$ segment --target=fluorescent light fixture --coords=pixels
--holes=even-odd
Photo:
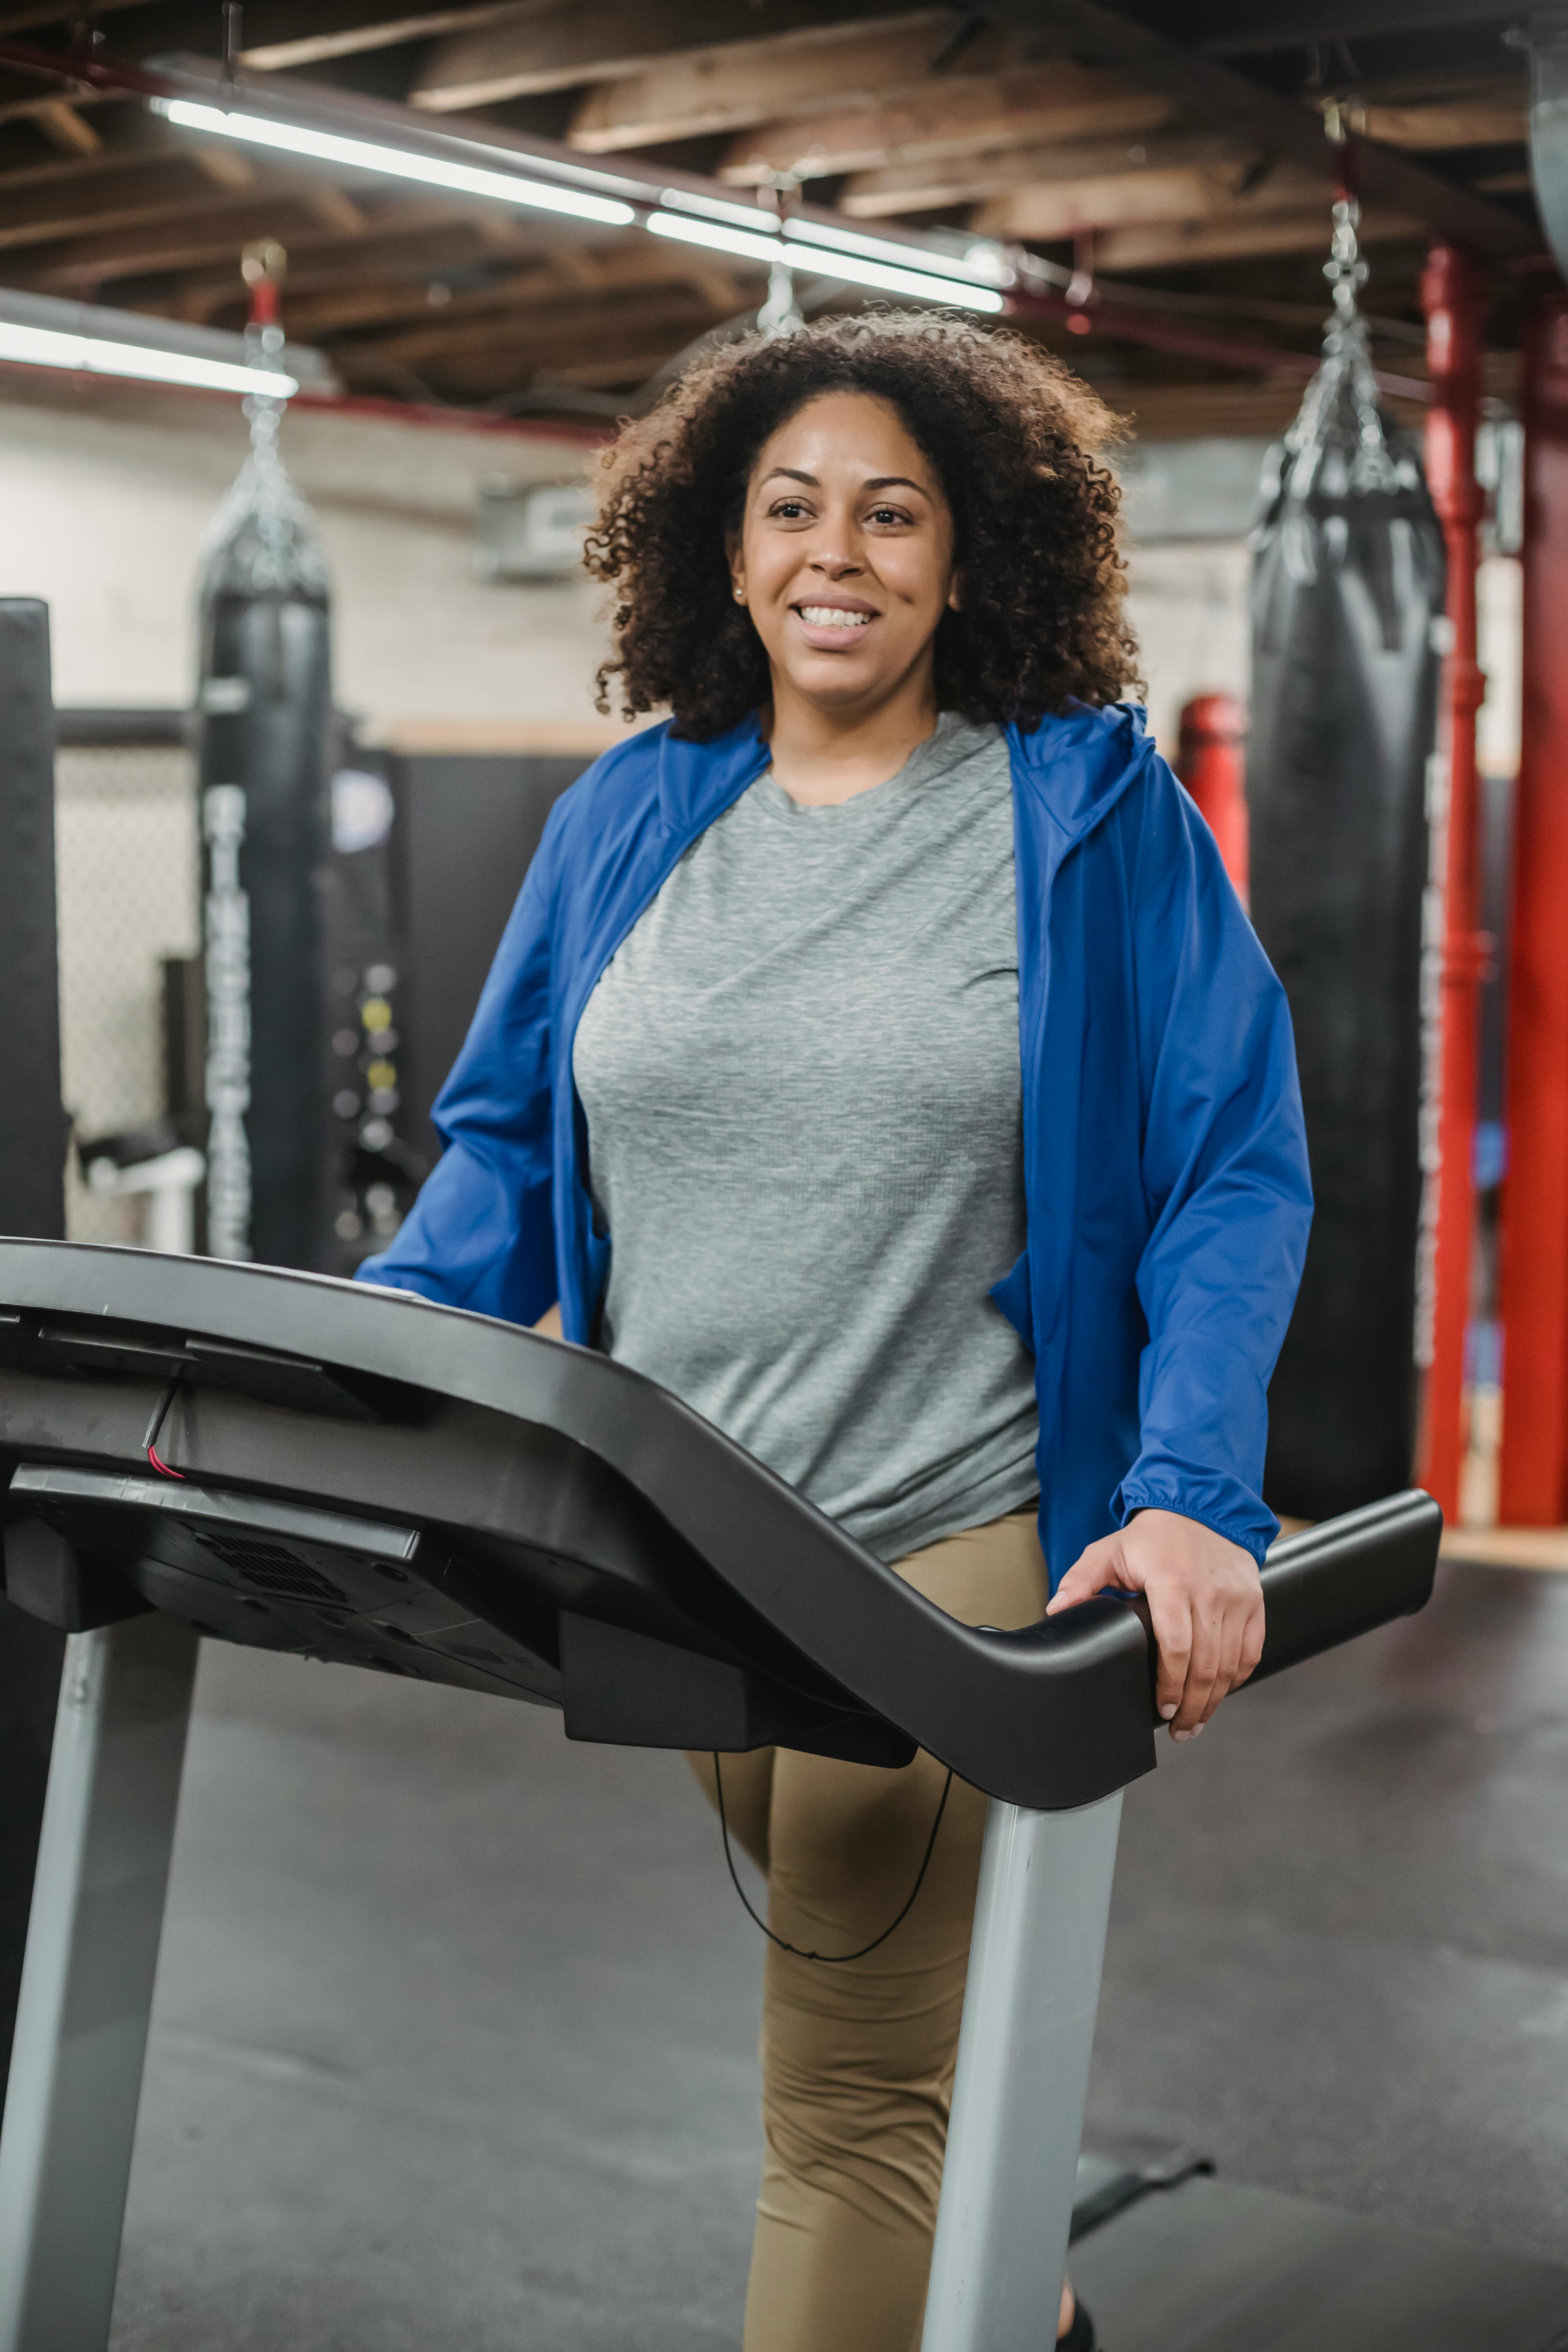
[[[801,245],[787,236],[782,241],[705,221],[686,218],[666,212],[654,212],[644,224],[652,233],[729,254],[769,267],[781,264],[796,271],[830,276],[883,291],[988,313],[998,313],[1005,308],[1003,297],[993,289],[849,254]]]
[[[195,388],[288,398],[300,389],[293,375],[172,350],[165,350],[0,320],[0,362],[38,365],[63,371],[173,383]]]
[[[666,211],[656,211],[648,215],[644,225],[653,234],[772,266],[784,257],[777,237],[730,227],[717,223],[684,217]]]
[[[973,256],[954,257],[938,249],[920,248],[805,218],[792,218],[787,225],[790,238],[897,267],[967,282],[995,282],[999,257],[981,246]]]
[[[1003,296],[993,289],[904,268],[889,267],[869,259],[786,241],[775,257],[792,269],[840,278],[848,282],[919,299],[987,313],[1000,313],[1005,307]]]
[[[745,205],[670,188],[660,191],[660,204],[669,210],[695,215],[745,230],[777,235],[780,226],[778,216],[752,205]]]
[[[224,110],[189,100],[154,99],[153,108],[180,127],[227,136],[258,146],[531,208],[548,211],[606,226],[629,226],[637,217],[631,205],[510,173],[482,168],[421,152],[301,126],[262,115]]]

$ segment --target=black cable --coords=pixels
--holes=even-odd
[[[949,1767],[922,1861],[908,1898],[891,1923],[873,1940],[849,1954],[827,1955],[796,1947],[777,1935],[757,1913],[743,1890],[735,1869],[722,1789],[720,1752],[713,1751],[718,1806],[725,1856],[731,1882],[748,1916],[773,1946],[793,1955],[830,1966],[860,1959],[875,1950],[892,1935],[910,1911],[923,1884],[950,1793],[953,1774]]]
[[[182,1376],[177,1373],[166,1385],[150,1418],[142,1443],[148,1461],[161,1475],[170,1478],[184,1481],[185,1474],[173,1468],[160,1458],[156,1451],[157,1443],[173,1401],[182,1383]]]

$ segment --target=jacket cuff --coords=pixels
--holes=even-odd
[[[1139,1509],[1163,1509],[1192,1519],[1248,1552],[1259,1567],[1279,1531],[1279,1521],[1265,1503],[1237,1480],[1210,1474],[1189,1482],[1166,1474],[1140,1475],[1135,1468],[1112,1496],[1112,1516],[1121,1528]]]

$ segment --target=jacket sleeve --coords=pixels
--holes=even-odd
[[[432,1118],[447,1147],[388,1250],[361,1265],[358,1278],[517,1323],[535,1322],[558,1297],[552,1211],[551,908],[558,858],[557,803],[498,950],[463,1048],[433,1108]]]
[[[1148,1337],[1140,1365],[1140,1452],[1113,1501],[1119,1525],[1142,1507],[1173,1509],[1204,1523],[1260,1559],[1279,1525],[1261,1498],[1267,1426],[1267,1390],[1300,1281],[1311,1211],[1309,1166],[1289,1006],[1232,887],[1206,824],[1163,761],[1153,760],[1143,785],[1124,802],[1133,904],[1133,954],[1144,1127],[1142,1178],[1152,1226],[1136,1276]]]

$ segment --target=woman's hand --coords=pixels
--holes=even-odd
[[[1173,1512],[1151,1508],[1139,1511],[1123,1529],[1088,1547],[1060,1584],[1046,1613],[1057,1614],[1111,1587],[1143,1594],[1160,1655],[1156,1696],[1159,1713],[1178,1742],[1196,1735],[1225,1696],[1250,1676],[1262,1653],[1265,1621],[1264,1601],[1258,1568],[1248,1553],[1201,1524]]]

